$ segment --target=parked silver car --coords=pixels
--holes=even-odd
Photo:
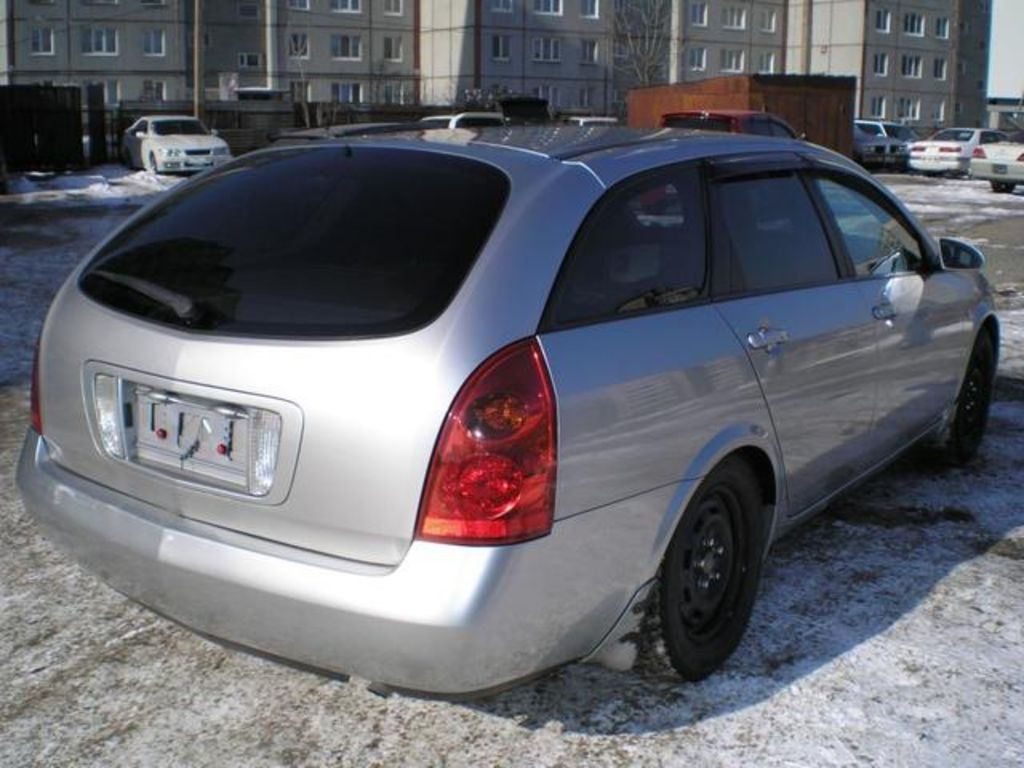
[[[50,537],[124,594],[204,633],[291,659],[404,689],[456,695],[506,685],[567,662],[600,655],[650,609],[674,667],[688,680],[704,678],[727,660],[745,632],[768,547],[781,533],[920,439],[938,435],[958,462],[974,457],[984,432],[998,349],[998,328],[978,251],[954,240],[935,242],[893,197],[849,160],[800,141],[737,135],[552,126],[530,130],[485,129],[469,144],[398,135],[255,152],[173,190],[101,243],[60,289],[41,333],[32,386],[32,419],[17,473],[26,507]]]

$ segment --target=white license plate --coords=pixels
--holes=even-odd
[[[245,409],[227,404],[202,403],[188,400],[160,391],[137,386],[134,397],[135,431],[135,461],[201,480],[244,489],[247,485],[249,432],[249,416]]]

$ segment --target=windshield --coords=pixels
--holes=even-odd
[[[153,122],[153,129],[156,134],[161,136],[176,135],[207,135],[208,131],[199,120],[162,120]]]
[[[914,140],[915,136],[912,130],[906,126],[898,124],[885,124],[885,132],[890,136],[905,141]]]
[[[855,123],[855,127],[856,131],[864,135],[879,136],[884,135],[884,133],[881,126],[871,123]]]
[[[938,132],[932,136],[930,140],[937,141],[965,142],[969,142],[974,135],[975,131],[968,129],[947,129]]]
[[[85,293],[105,305],[153,321],[194,330],[278,337],[334,337],[371,336],[408,331],[432,321],[449,304],[499,217],[510,186],[506,175],[486,164],[433,152],[337,145],[256,153],[181,189],[115,236],[85,270],[80,284]]]

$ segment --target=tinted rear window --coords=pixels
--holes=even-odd
[[[428,152],[356,146],[332,146],[259,154],[215,172],[175,194],[116,236],[94,259],[82,277],[82,290],[101,303],[146,319],[201,331],[265,336],[344,337],[400,333],[430,322],[447,306],[485,242],[503,207],[510,186],[504,174],[480,162]]]
[[[694,116],[677,116],[673,117],[666,117],[663,122],[665,127],[704,130],[726,132],[731,132],[732,128],[732,121],[727,118],[706,117]]]

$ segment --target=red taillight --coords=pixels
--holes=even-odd
[[[915,145],[913,147],[912,145],[910,151],[913,153],[918,153],[925,152],[926,147]]]
[[[973,149],[972,156],[974,158],[983,159],[988,158],[983,148],[979,146]]]
[[[1017,158],[1017,162],[1024,162],[1024,153],[1023,153]]]
[[[960,153],[962,148],[956,147],[952,147],[944,146],[939,148],[939,153]]]
[[[39,342],[37,341],[33,362],[31,380],[30,401],[31,423],[32,429],[41,435],[43,431],[42,419],[40,403],[39,382]]]
[[[556,460],[556,423],[553,390],[538,343],[532,338],[508,346],[484,362],[463,385],[446,417],[431,462],[419,514],[417,538],[446,543],[491,545],[512,543],[543,536],[551,531],[554,503]]]

